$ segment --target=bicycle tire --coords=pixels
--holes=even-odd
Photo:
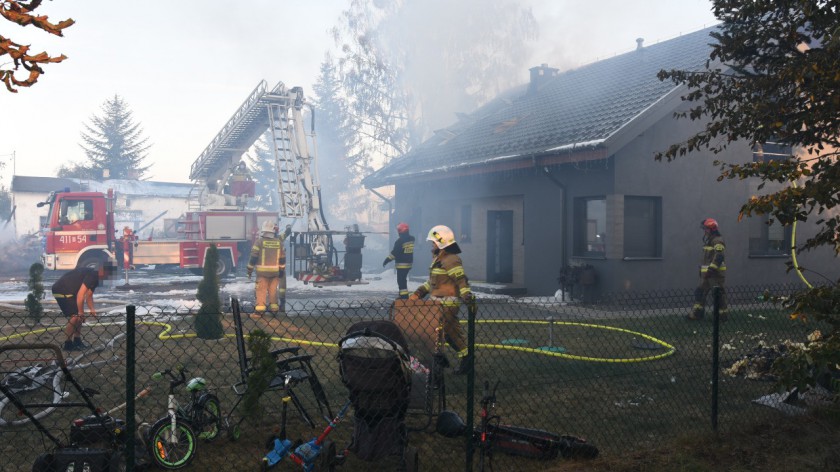
[[[28,410],[36,420],[40,420],[52,413],[68,394],[63,390],[62,381],[65,373],[57,366],[50,366],[56,370],[51,376],[42,380],[32,379],[40,385],[34,388],[18,392],[13,392],[18,400],[25,405],[30,404],[51,404],[54,406],[38,407],[43,409],[36,411]],[[0,427],[22,425],[31,422],[30,418],[19,412],[8,397],[2,396],[0,400]]]
[[[192,412],[190,417],[197,436],[207,442],[215,440],[219,435],[222,430],[222,418],[220,401],[214,394],[205,394],[200,397]]]
[[[171,432],[171,420],[168,416],[160,419],[149,429],[149,436],[147,447],[154,463],[161,468],[169,470],[181,469],[189,465],[193,459],[197,448],[196,436],[193,430],[185,421],[179,420],[176,426],[177,441],[173,445],[165,436]]]

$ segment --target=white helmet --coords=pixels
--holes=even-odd
[[[270,220],[265,220],[262,224],[261,228],[261,232],[266,233],[274,233],[275,231],[275,223]]]
[[[449,227],[442,225],[436,225],[429,232],[427,238],[428,241],[432,241],[435,246],[439,249],[443,249],[456,244],[454,233]]]

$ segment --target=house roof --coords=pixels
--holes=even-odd
[[[61,190],[68,188],[72,191],[79,191],[82,189],[76,179],[30,176],[24,176],[16,175],[12,177],[11,191],[16,192],[27,192],[46,193]]]
[[[526,85],[516,87],[445,129],[437,131],[435,135],[404,155],[395,159],[362,181],[369,189],[391,184],[404,179],[531,158],[535,156],[604,149],[610,138],[640,118],[677,87],[671,82],[658,80],[657,73],[663,69],[696,70],[704,69],[709,58],[712,27],[649,46],[558,74],[530,93]]]
[[[187,199],[193,184],[185,183],[160,182],[114,179],[106,180],[101,182],[75,178],[66,178],[23,176],[13,176],[11,191],[16,192],[25,192],[46,193],[61,190],[68,188],[72,191],[90,191],[106,193],[108,189],[113,189],[117,194],[129,196],[148,196],[182,198]]]

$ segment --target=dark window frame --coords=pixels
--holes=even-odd
[[[606,195],[597,196],[575,197],[573,207],[573,257],[604,259],[606,258],[606,240],[608,236],[606,226]],[[588,207],[589,203],[595,201],[602,201],[604,205],[604,227],[602,233],[602,241],[599,245],[591,244],[590,238],[588,238],[589,222],[594,220],[588,213]],[[597,224],[595,230],[597,236]],[[596,246],[601,246],[599,250]]]

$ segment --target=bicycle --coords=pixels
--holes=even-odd
[[[192,461],[197,447],[197,438],[208,442],[217,438],[222,430],[222,418],[220,401],[214,394],[207,390],[206,382],[201,376],[187,380],[187,370],[182,366],[178,366],[176,373],[169,369],[153,374],[153,379],[158,380],[165,376],[169,378],[169,386],[167,408],[167,415],[154,422],[146,434],[147,445],[154,463],[163,468],[173,470],[185,467]],[[175,389],[184,384],[190,393],[190,402],[182,406],[176,398]]]
[[[20,401],[32,410],[31,416],[38,420],[42,419],[53,412],[61,402],[69,396],[69,392],[64,390],[64,373],[56,359],[46,358],[35,364],[0,373],[5,374],[0,383]],[[124,351],[122,344],[126,333],[119,333],[107,342],[82,352],[74,357],[68,357],[64,362],[69,371],[103,365],[120,359]],[[7,396],[0,394],[0,427],[23,425],[31,421],[31,417],[22,415],[16,408],[7,408],[11,402]],[[107,352],[104,358],[83,362],[87,358]],[[91,393],[98,393],[92,389],[87,389]]]
[[[493,471],[492,462],[493,454],[497,451],[512,455],[528,457],[543,460],[552,460],[559,456],[566,458],[593,459],[599,455],[598,448],[584,439],[569,435],[560,435],[542,430],[501,424],[501,416],[494,414],[496,399],[496,392],[499,381],[490,389],[489,382],[485,381],[483,395],[481,400],[480,421],[472,433],[473,444],[478,448],[479,455],[478,470],[484,472],[486,463],[488,470]],[[438,433],[448,437],[462,437],[466,431],[466,426],[463,421],[455,412],[447,411],[440,414],[436,428]]]

